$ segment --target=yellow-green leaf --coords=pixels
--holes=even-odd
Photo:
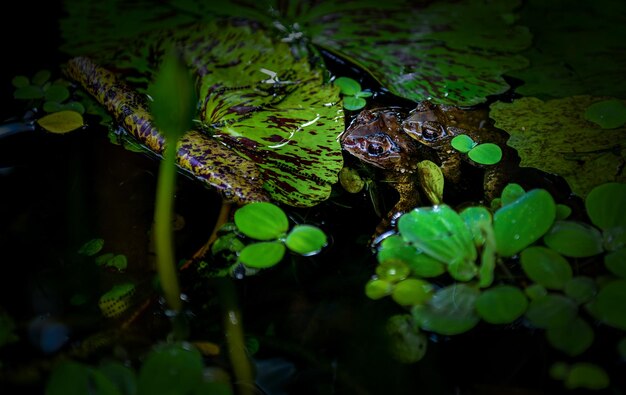
[[[83,126],[84,124],[83,118],[81,114],[77,112],[68,110],[54,113],[45,116],[37,120],[37,124],[46,130],[53,133],[63,134],[77,129]]]

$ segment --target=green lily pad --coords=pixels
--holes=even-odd
[[[295,53],[306,54],[305,39],[362,67],[394,94],[416,101],[430,98],[440,103],[468,105],[484,102],[487,96],[504,92],[509,88],[501,74],[505,72],[525,67],[528,60],[517,54],[530,45],[531,36],[525,27],[517,25],[515,15],[520,5],[519,1],[493,1],[488,8],[479,0],[433,2],[423,4],[394,0],[383,3],[377,1],[337,2],[330,0],[295,5],[295,1],[284,7],[279,6],[267,7],[265,3],[252,0],[225,3],[221,2],[189,1],[181,6],[186,12],[172,13],[170,3],[164,2],[147,7],[113,4],[87,6],[79,1],[69,0],[68,17],[63,19],[61,25],[64,41],[63,49],[74,54],[96,53],[119,48],[120,42],[130,37],[139,37],[157,29],[181,27],[200,20],[213,18],[217,15],[244,18],[260,21],[266,28],[274,28],[285,42],[291,42]]]
[[[345,95],[349,95],[353,96],[361,91],[361,85],[355,80],[351,78],[345,77],[339,77],[333,81],[333,84],[340,88],[341,93]]]
[[[603,230],[607,230],[620,227],[626,228],[626,183],[609,182],[595,187],[590,191],[585,200],[585,207],[592,223]]]
[[[172,343],[162,345],[157,347],[150,352],[143,363],[139,372],[137,387],[137,394],[141,395],[146,394],[168,393],[175,394],[190,393],[202,380],[202,375],[203,367],[202,356],[198,350],[190,344],[184,343]]]
[[[562,295],[553,293],[536,299],[532,299],[526,312],[526,316],[531,323],[536,327],[541,328],[558,327],[569,324],[577,315],[577,306],[575,302],[568,298]]]
[[[388,295],[390,295],[393,290],[393,285],[389,282],[385,280],[376,278],[368,281],[365,286],[365,293],[367,297],[371,299],[376,300],[380,299]]]
[[[406,242],[400,235],[393,235],[384,239],[377,254],[377,260],[381,265],[389,261],[394,262],[400,261],[410,268],[412,274],[418,277],[435,277],[445,273],[446,269],[443,263],[418,250],[414,247]]]
[[[623,307],[626,306],[626,280],[622,279],[610,282],[601,288],[597,296],[596,302],[594,307],[599,319],[603,321],[604,323],[622,330],[626,330],[626,309]]]
[[[592,278],[585,276],[576,276],[567,281],[563,290],[566,296],[570,298],[580,304],[586,303],[592,300],[598,292],[598,288],[595,282]]]
[[[542,246],[532,246],[523,250],[520,255],[520,262],[524,271],[529,278],[538,284],[540,284],[549,289],[563,289],[565,285],[572,277],[572,268],[567,260],[561,256],[558,252]]]
[[[475,307],[476,300],[480,293],[478,290],[465,284],[455,284],[439,289],[427,303],[423,305],[417,305],[412,308],[411,312],[416,323],[424,330],[435,332],[444,335],[454,335],[466,332],[474,327],[480,321],[480,317],[476,314]]]
[[[626,246],[616,251],[609,253],[604,256],[604,263],[607,269],[616,275],[625,279],[626,279]]]
[[[461,134],[454,137],[450,142],[451,146],[457,150],[462,153],[466,153],[476,146],[476,144],[473,139],[469,136],[465,134]]]
[[[594,122],[604,129],[611,129],[623,126],[626,122],[626,105],[620,100],[612,99],[614,100],[607,100],[595,103],[589,106],[585,112],[585,119]]]
[[[472,239],[472,234],[461,217],[453,209],[446,205],[418,208],[401,216],[398,222],[398,229],[403,238],[425,253],[438,260],[450,264],[456,262],[466,262],[473,263],[477,257],[477,252]]]
[[[295,225],[285,240],[285,245],[292,251],[305,256],[317,254],[327,243],[327,238],[325,233],[320,229],[311,225]]]
[[[550,230],[544,235],[543,240],[546,245],[552,249],[568,257],[587,257],[599,254],[603,252],[603,235],[594,227],[585,223],[570,221],[556,221]]]
[[[275,265],[281,261],[285,253],[286,248],[282,242],[256,242],[248,245],[241,250],[239,254],[239,261],[245,265],[250,267],[262,269],[263,268],[267,268]]]
[[[583,362],[579,362],[572,365],[569,370],[564,382],[566,388],[573,389],[582,388],[592,390],[601,390],[609,387],[610,383],[610,378],[603,368],[595,364]]]
[[[473,148],[468,152],[468,157],[475,162],[480,164],[487,165],[492,165],[497,163],[501,160],[502,156],[502,152],[501,148],[497,145],[492,143],[482,143],[484,144],[479,144]]]
[[[141,87],[153,80],[161,57],[174,44],[197,79],[199,87],[199,128],[205,138],[190,132],[180,144],[179,164],[209,184],[245,202],[269,199],[258,195],[268,193],[273,200],[293,206],[310,206],[327,199],[344,161],[337,136],[343,129],[344,120],[340,104],[338,88],[325,81],[323,69],[312,67],[307,58],[295,58],[288,44],[272,38],[256,25],[220,20],[173,30],[160,30],[115,44],[117,51],[86,52],[98,66],[126,71],[117,76],[127,89],[115,84],[113,99],[102,94],[103,89],[94,91],[101,84],[111,84],[114,77],[88,64],[84,57],[71,59],[68,74],[79,82],[109,108],[129,132],[157,153],[161,152],[165,140],[156,130],[146,133],[144,129],[151,123],[151,115],[140,106],[144,91]],[[128,106],[120,106],[119,101],[136,94]],[[264,192],[259,192],[259,183],[263,183]],[[132,92],[125,92],[130,87],[138,87]],[[133,118],[124,112],[134,111]],[[206,163],[201,170],[197,162]],[[254,171],[243,167],[255,167]],[[241,170],[233,175],[233,169]]]
[[[433,286],[428,282],[421,279],[409,278],[401,281],[394,285],[391,296],[394,301],[403,306],[417,305],[426,303],[432,296],[433,292]]]
[[[480,295],[476,301],[476,310],[479,316],[488,323],[495,324],[506,324],[514,321],[523,315],[527,308],[528,304],[528,300],[522,291],[515,287],[507,285],[500,285],[484,291]]]
[[[247,236],[255,239],[264,241],[276,239],[287,232],[289,225],[288,218],[282,209],[272,203],[266,202],[253,202],[238,209],[234,215],[234,221],[238,229]]]
[[[520,24],[527,26],[536,39],[532,47],[523,53],[530,61],[530,67],[506,73],[524,81],[524,84],[517,88],[517,92],[525,96],[533,96],[541,98],[564,97],[585,94],[613,96],[622,98],[626,96],[626,77],[624,73],[626,66],[626,43],[623,39],[626,35],[626,28],[622,18],[626,11],[626,4],[620,1],[602,0],[580,4],[573,7],[569,0],[555,0],[551,1],[531,0],[526,2],[521,14]]]
[[[549,326],[546,331],[546,335],[549,342],[552,346],[570,356],[574,356],[579,355],[588,349],[594,341],[594,334],[593,330],[587,322],[579,317],[577,317],[567,324],[561,325]]]
[[[428,342],[428,338],[417,328],[413,325],[413,321],[411,316],[407,314],[395,315],[389,318],[385,326],[386,331],[389,336],[389,343],[390,351],[394,358],[403,363],[414,363],[422,359],[426,352]]]
[[[608,182],[626,182],[626,172],[619,172],[620,165],[626,160],[626,145],[621,143],[626,135],[626,126],[613,129],[603,129],[583,118],[583,114],[590,105],[607,99],[606,97],[576,96],[546,101],[531,97],[525,97],[509,103],[498,102],[491,105],[490,115],[495,121],[495,126],[506,130],[511,136],[506,144],[516,149],[521,159],[520,166],[537,168],[547,172],[557,174],[565,178],[574,193],[584,198],[593,187]]]
[[[526,193],[513,202],[506,205],[497,210],[494,215],[494,231],[496,242],[497,252],[501,255],[506,257],[514,255],[540,238],[550,227],[554,221],[556,208],[553,198],[546,190],[540,189],[535,189]]]

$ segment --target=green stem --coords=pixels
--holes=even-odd
[[[170,144],[166,144],[164,159],[161,161],[157,185],[157,190],[155,210],[155,245],[157,268],[163,292],[166,300],[170,308],[176,312],[180,312],[182,308],[182,304],[176,269],[171,222],[172,218],[175,183],[177,170],[175,161],[177,152],[176,145],[176,140]]]

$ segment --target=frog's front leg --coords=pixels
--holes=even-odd
[[[396,174],[385,181],[391,182],[394,188],[399,193],[399,200],[380,222],[375,230],[374,239],[393,228],[398,218],[403,214],[421,205],[422,201],[418,186],[417,176],[412,173],[406,173],[402,174]]]

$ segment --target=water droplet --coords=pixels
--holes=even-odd
[[[519,234],[515,234],[513,238],[516,240],[519,240],[520,239],[520,235]]]

